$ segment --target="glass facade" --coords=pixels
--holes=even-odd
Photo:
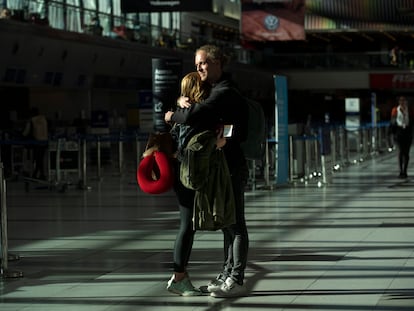
[[[174,29],[180,29],[180,12],[130,13],[125,14],[121,12],[121,0],[3,0],[2,5],[10,10],[21,19],[29,21],[47,24],[54,28],[75,32],[89,32],[106,36],[115,36],[113,28],[123,26],[134,32],[134,39],[151,36],[153,38],[158,38],[162,28],[172,31]]]

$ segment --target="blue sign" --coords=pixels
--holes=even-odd
[[[289,150],[288,127],[288,103],[287,80],[286,76],[282,76],[274,75],[275,89],[275,136],[277,140],[276,148],[277,159],[277,163],[276,184],[284,184],[288,183],[289,179]]]

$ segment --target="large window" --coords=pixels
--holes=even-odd
[[[115,36],[113,27],[124,26],[130,29],[134,32],[133,38],[146,43],[155,42],[163,29],[171,33],[176,29],[180,30],[180,12],[134,13],[123,14],[121,11],[121,0],[2,0],[3,5],[10,9],[21,18],[27,20],[36,18],[42,23],[54,28],[76,32],[82,32],[107,36]]]

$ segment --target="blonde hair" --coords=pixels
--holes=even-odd
[[[189,98],[190,103],[197,103],[208,97],[210,89],[209,85],[201,80],[200,75],[196,72],[191,72],[185,75],[181,81],[181,95]]]

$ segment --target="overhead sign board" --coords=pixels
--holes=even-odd
[[[212,0],[204,0],[200,1],[188,0],[121,0],[121,11],[124,13],[147,12],[154,12],[189,11],[193,12],[196,11],[212,11]]]

